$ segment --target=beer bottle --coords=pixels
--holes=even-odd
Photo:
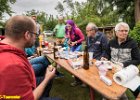
[[[53,51],[54,59],[58,59],[57,52],[58,54],[58,49],[56,47],[56,42],[54,42],[54,46]]]
[[[88,68],[89,70],[89,58],[88,47],[86,43],[85,48],[83,58],[83,68],[87,70]]]
[[[44,48],[45,48],[45,41],[42,41],[41,43],[41,47]]]
[[[39,56],[43,55],[42,54],[41,48],[39,48]]]

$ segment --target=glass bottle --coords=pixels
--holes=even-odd
[[[57,52],[58,54],[58,49],[56,47],[56,42],[54,42],[54,46],[53,51],[54,59],[58,59]]]
[[[89,58],[88,47],[86,43],[85,48],[83,58],[83,68],[87,70],[88,68],[89,70]]]

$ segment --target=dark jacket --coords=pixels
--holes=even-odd
[[[89,52],[93,52],[93,58],[99,60],[102,58],[100,57],[106,57],[107,56],[107,52],[106,52],[108,45],[108,41],[104,33],[100,32],[97,32],[95,36],[96,37],[87,37],[87,41],[88,49]]]
[[[120,62],[124,64],[124,68],[125,67],[131,64],[137,65],[140,64],[140,54],[138,46],[136,42],[132,39],[128,37],[126,41],[120,44],[118,44],[117,38],[115,38],[109,42],[109,47],[108,54],[109,58],[107,58],[114,62]]]

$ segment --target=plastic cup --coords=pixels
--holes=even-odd
[[[93,52],[89,52],[89,64],[92,65],[93,63]]]
[[[106,76],[107,70],[108,72],[107,68],[104,67],[106,66],[100,66],[99,68],[98,66],[98,71],[100,76]]]

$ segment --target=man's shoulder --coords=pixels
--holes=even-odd
[[[107,37],[104,33],[99,31],[98,33],[97,31],[97,38],[103,40],[107,40],[108,41]]]
[[[105,33],[98,31],[97,33],[99,36],[106,37],[105,34]]]

